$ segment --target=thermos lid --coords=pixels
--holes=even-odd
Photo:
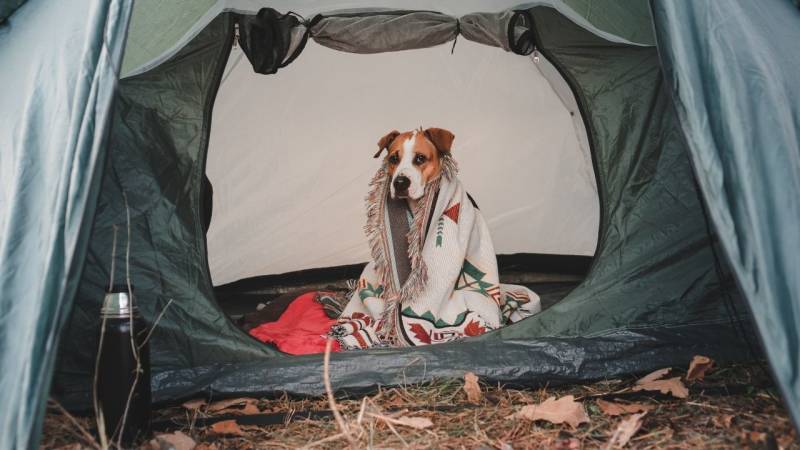
[[[108,318],[124,318],[132,316],[138,316],[138,308],[134,305],[132,296],[130,295],[133,291],[133,286],[129,291],[127,286],[123,285],[113,287],[110,291],[105,294],[104,301],[101,310],[101,316]]]

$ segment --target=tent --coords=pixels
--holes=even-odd
[[[346,352],[332,357],[332,383],[338,390],[359,391],[383,385],[459,376],[468,369],[492,381],[522,385],[590,380],[686,363],[696,353],[727,361],[757,358],[753,333],[758,339],[796,424],[800,394],[798,377],[800,280],[796,275],[800,209],[799,88],[792,80],[800,62],[791,45],[798,40],[800,11],[787,0],[711,2],[638,2],[596,11],[591,1],[491,2],[404,2],[401,9],[387,1],[325,5],[314,2],[205,1],[192,3],[69,1],[53,4],[32,0],[0,7],[0,62],[4,96],[0,112],[0,306],[0,448],[35,446],[48,390],[71,409],[89,406],[99,304],[110,277],[112,240],[118,235],[115,278],[131,276],[145,318],[157,324],[151,341],[155,400],[168,401],[199,394],[277,393],[319,394],[322,390],[319,356],[288,356],[250,339],[225,316],[213,287],[240,278],[359,263],[364,254],[350,229],[354,196],[384,112],[392,120],[448,120],[457,130],[456,153],[482,207],[497,226],[498,252],[593,255],[585,278],[563,298],[535,317],[477,338],[429,347]],[[386,98],[378,111],[336,110],[321,100],[361,94],[339,71],[349,65],[408,85]],[[391,104],[427,82],[446,92],[425,111]],[[486,151],[505,152],[488,181],[475,174]],[[206,173],[214,186],[211,227],[206,235],[202,218],[210,200],[202,186]],[[478,99],[486,117],[472,116],[465,94]],[[389,70],[393,61],[406,61],[413,69]],[[257,240],[268,251],[247,253]],[[325,218],[303,216],[310,211],[325,210]],[[336,167],[342,175],[328,177],[326,167]]]

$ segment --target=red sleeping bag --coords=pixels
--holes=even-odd
[[[328,317],[320,303],[316,301],[317,292],[309,292],[296,298],[283,313],[276,322],[265,323],[250,330],[249,334],[262,342],[275,344],[280,351],[290,354],[297,355],[323,353],[325,349],[326,336],[330,329],[337,321]],[[334,340],[331,351],[340,352],[340,344]]]

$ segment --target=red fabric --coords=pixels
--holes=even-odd
[[[280,351],[294,355],[324,353],[326,341],[325,336],[337,321],[328,317],[321,304],[315,301],[316,292],[309,292],[298,297],[293,301],[276,322],[270,322],[257,326],[249,331],[250,335],[263,342],[275,344]],[[338,341],[333,342],[332,351],[336,352],[340,351],[340,345]]]

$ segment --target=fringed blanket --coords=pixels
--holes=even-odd
[[[476,336],[540,312],[539,296],[523,286],[500,285],[495,252],[487,226],[481,214],[456,177],[457,170],[451,157],[444,156],[442,176],[428,182],[425,194],[411,211],[406,200],[393,200],[388,196],[390,179],[386,165],[381,167],[371,182],[367,203],[367,222],[365,227],[373,259],[365,268],[337,324],[332,327],[330,334],[338,340],[344,349],[366,348],[376,346],[412,346],[446,342],[469,336]]]

